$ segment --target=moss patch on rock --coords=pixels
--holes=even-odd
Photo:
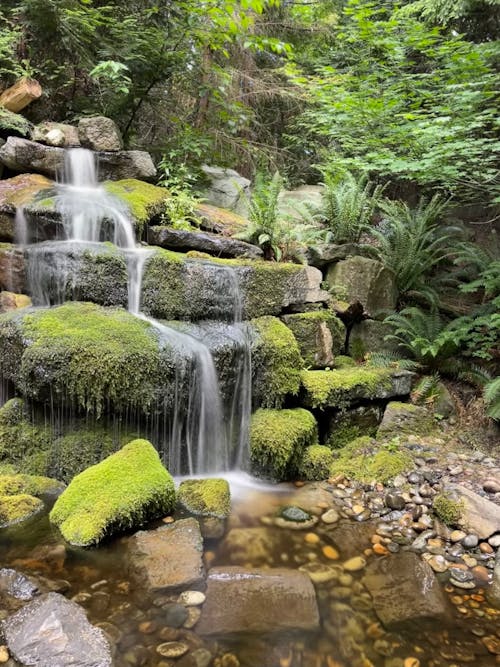
[[[19,523],[29,518],[35,514],[43,510],[44,506],[43,501],[28,494],[15,494],[17,495],[0,496],[0,527],[5,527]]]
[[[304,366],[297,342],[289,328],[278,319],[271,316],[254,319],[250,323],[255,335],[252,344],[252,357],[253,397],[261,407],[276,408],[282,406],[287,395],[297,395],[300,387],[300,369]]]
[[[64,484],[55,479],[49,478],[44,476],[21,474],[2,474],[0,477],[0,496],[6,496],[22,494],[27,494],[33,496],[39,496],[57,494],[61,492],[64,488]]]
[[[330,472],[332,476],[343,475],[347,478],[367,483],[375,481],[385,483],[412,466],[412,457],[407,453],[390,444],[381,444],[367,436],[356,439],[339,451],[338,457],[331,466]]]
[[[38,310],[33,312],[11,313],[0,316],[0,371],[8,378],[12,380],[25,396],[40,401],[49,400],[53,403],[68,403],[99,416],[110,403],[117,409],[136,406],[146,412],[155,397],[159,367],[159,348],[157,338],[150,324],[137,318],[122,310],[107,309],[88,303],[68,303],[56,308]]]
[[[372,406],[360,406],[352,410],[341,411],[330,419],[326,444],[333,449],[338,449],[343,447],[357,438],[364,436],[375,437],[381,416],[381,407],[374,405]]]
[[[329,478],[331,468],[334,462],[334,455],[329,447],[321,445],[312,445],[305,449],[301,460],[298,466],[298,476],[303,479],[311,481],[320,481]]]
[[[346,332],[344,324],[331,311],[322,309],[303,313],[292,314],[283,316],[283,320],[293,333],[298,343],[306,367],[321,368],[332,365],[334,361],[334,356],[342,350],[345,344]]]
[[[300,460],[306,447],[318,444],[317,424],[313,415],[304,408],[282,410],[264,409],[257,410],[252,417],[250,432],[250,453],[253,470],[259,475],[276,480],[284,480],[293,477]]]
[[[223,479],[211,478],[213,479],[187,480],[183,481],[179,487],[177,496],[179,504],[190,513],[197,516],[208,517],[213,517],[221,519],[225,518],[229,515],[231,507],[230,494],[230,488],[228,482]]]
[[[175,505],[175,492],[173,480],[167,470],[162,466],[158,454],[152,445],[147,440],[135,440],[100,463],[77,475],[56,502],[50,514],[50,519],[61,531],[64,538],[73,545],[88,546],[101,542],[104,538],[116,533],[139,527],[148,521],[169,513]]]
[[[352,403],[361,400],[370,400],[390,396],[392,371],[384,368],[359,367],[346,368],[327,371],[302,371],[301,376],[305,405],[309,407],[322,409],[329,408],[346,408]]]
[[[414,434],[425,435],[430,433],[435,427],[435,423],[432,415],[423,407],[397,401],[391,401],[386,407],[382,421],[378,429],[377,434],[379,437],[392,435],[396,436],[402,434]]]
[[[21,469],[27,473],[42,475],[47,472],[48,453],[52,440],[52,433],[50,428],[44,424],[36,425],[30,421],[25,403],[22,399],[16,398],[8,401],[0,410],[0,462],[12,464],[15,469]]]
[[[439,494],[433,498],[433,510],[441,521],[449,527],[459,526],[464,508],[464,504],[463,500],[457,500],[446,494]]]
[[[103,185],[107,192],[115,196],[126,205],[136,224],[137,232],[140,234],[146,225],[152,218],[162,213],[164,201],[171,195],[165,188],[156,186],[133,178],[114,181],[106,181]]]
[[[16,134],[23,137],[28,137],[32,128],[32,123],[20,114],[15,113],[1,106],[0,107],[0,136],[9,136],[12,134]]]

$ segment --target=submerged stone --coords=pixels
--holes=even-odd
[[[288,506],[281,509],[279,513],[279,516],[286,521],[291,522],[301,523],[308,522],[313,518],[309,513],[305,511],[301,508],[296,506]]]
[[[0,571],[0,594],[7,595],[19,600],[27,601],[33,599],[39,592],[39,587],[34,581],[13,569],[7,568],[2,568]]]
[[[183,589],[200,584],[204,579],[203,552],[203,542],[198,523],[194,518],[178,520],[171,524],[162,526],[154,530],[137,532],[128,542],[128,557],[130,574],[138,586],[143,587],[152,592],[165,592]]]
[[[225,518],[229,515],[231,507],[230,496],[230,490],[228,482],[223,479],[194,479],[181,482],[177,495],[178,501],[181,506],[189,512],[195,515],[205,517],[213,517],[221,519]]]
[[[84,610],[77,604],[56,593],[49,593],[39,597],[3,622],[3,631],[9,651],[15,659],[22,664],[43,667],[69,666],[78,667],[111,667],[113,661],[109,644],[104,632],[89,623]]]
[[[19,523],[28,519],[35,514],[41,512],[44,508],[44,503],[39,499],[27,494],[16,494],[12,495],[0,495],[0,527],[7,527]]]
[[[207,582],[207,597],[197,629],[200,635],[228,635],[241,632],[262,633],[287,630],[313,631],[319,627],[319,614],[313,585],[307,574],[294,570],[284,569],[257,569],[226,566],[210,570]]]
[[[175,493],[173,481],[167,470],[162,466],[158,454],[152,445],[144,440],[135,440],[100,463],[88,469],[76,476],[56,502],[50,514],[50,521],[58,526],[64,538],[72,544],[80,546],[91,546],[118,532],[138,527],[153,519],[166,515],[173,509],[175,502]]]
[[[263,476],[278,480],[290,479],[295,473],[304,449],[309,446],[317,444],[317,424],[313,415],[305,409],[298,408],[285,410],[273,410],[259,409],[252,416],[250,435],[250,453],[253,471]]]

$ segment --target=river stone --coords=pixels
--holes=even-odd
[[[208,232],[175,229],[165,226],[153,226],[148,229],[148,242],[153,245],[184,252],[194,250],[225,258],[238,257],[245,257],[255,259],[262,257],[262,250],[256,246],[240,240],[222,236]]]
[[[336,527],[332,527],[328,534],[330,538],[341,553],[342,557],[347,560],[351,559],[363,553],[363,551],[371,546],[370,538],[375,533],[377,521],[367,521],[359,523],[343,523]]]
[[[118,128],[112,119],[102,116],[93,116],[95,117],[84,118],[80,119],[78,126],[78,134],[81,145],[86,148],[96,151],[118,151],[123,148],[123,144],[120,132]]]
[[[218,567],[210,570],[207,582],[207,597],[197,629],[199,635],[226,635],[240,632],[265,633],[283,630],[316,630],[319,626],[319,615],[314,588],[310,579],[305,573],[288,569],[254,569],[235,567]]]
[[[13,569],[7,568],[2,568],[0,571],[0,594],[11,596],[19,600],[30,601],[39,593],[39,588],[35,581],[29,578]]]
[[[463,528],[476,535],[481,539],[487,539],[492,535],[500,531],[500,506],[492,501],[486,499],[465,487],[457,485],[451,485],[445,488],[445,492],[451,492],[452,497],[463,503],[461,510],[461,518],[460,523]]]
[[[40,667],[106,667],[112,666],[112,658],[109,644],[103,631],[89,624],[83,609],[77,604],[56,593],[48,593],[31,602],[18,612],[2,622],[4,636],[11,655],[20,663]]]
[[[204,571],[202,558],[203,552],[203,542],[198,523],[194,518],[177,520],[172,524],[162,526],[154,530],[138,532],[130,538],[128,545],[128,554],[130,573],[137,585],[145,587],[148,591],[157,592],[166,592],[188,587],[199,584],[203,581]]]
[[[352,304],[357,302],[361,303],[366,313],[373,317],[384,315],[393,310],[396,306],[397,296],[394,274],[380,262],[372,259],[357,256],[350,257],[329,267],[326,279],[329,287],[338,299]]]
[[[254,566],[258,566],[267,563],[270,557],[279,547],[280,539],[282,534],[273,528],[263,527],[250,527],[246,528],[234,528],[229,531],[220,545],[221,552],[225,554],[231,563],[244,565],[250,563]]]
[[[487,597],[489,602],[493,605],[500,609],[500,551],[498,551],[496,555],[494,568],[493,573],[493,579],[490,585],[487,590]]]
[[[444,595],[432,569],[415,554],[408,552],[402,552],[397,555],[371,562],[367,567],[363,582],[372,596],[375,611],[381,621],[388,630],[395,630],[407,628],[411,630],[416,623],[428,622],[434,624],[445,624],[449,619],[449,613]]]

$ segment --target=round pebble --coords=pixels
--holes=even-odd
[[[456,543],[456,542],[460,542],[467,536],[466,533],[460,530],[455,530],[451,532],[450,537],[451,542]]]
[[[366,566],[366,561],[362,556],[358,556],[350,559],[343,563],[343,568],[350,572],[354,572],[358,571],[362,569]]]
[[[1,644],[0,649],[0,662],[1,664],[5,663],[9,661],[9,652],[7,647]]]
[[[307,533],[304,537],[306,543],[311,544],[317,544],[321,541],[318,535],[314,533]]]
[[[339,513],[334,509],[331,509],[321,515],[321,519],[324,523],[329,524],[337,523],[340,517]]]
[[[500,534],[492,536],[488,540],[488,542],[491,547],[496,548],[500,547]]]
[[[180,594],[178,601],[179,603],[189,607],[190,606],[200,606],[205,602],[206,598],[205,594],[199,591],[185,591]]]
[[[500,480],[493,478],[489,478],[483,482],[483,490],[490,494],[500,493]]]
[[[461,544],[466,548],[471,549],[469,548],[474,548],[478,545],[479,541],[479,539],[477,535],[473,534],[468,534],[462,539]]]
[[[182,656],[186,654],[189,650],[189,646],[182,642],[177,642],[166,642],[161,644],[156,647],[156,652],[163,657],[170,658],[177,658]]]
[[[331,560],[337,560],[341,557],[339,553],[333,546],[327,545],[322,548],[322,552],[325,557]]]

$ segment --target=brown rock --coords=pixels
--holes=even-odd
[[[25,265],[23,253],[18,250],[12,244],[0,244],[0,289],[16,293],[22,293],[25,285]]]
[[[314,588],[308,576],[302,572],[286,569],[251,569],[236,567],[220,567],[211,569],[208,576],[207,599],[202,610],[202,615],[196,631],[202,635],[223,635],[241,632],[253,632],[258,633],[292,629],[315,630],[319,625],[319,615]]]
[[[22,308],[28,307],[32,305],[31,299],[27,295],[19,294],[11,293],[13,292],[2,291],[0,294],[0,313],[2,313]]]

